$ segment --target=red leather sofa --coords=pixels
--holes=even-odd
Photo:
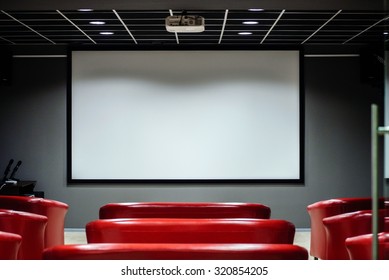
[[[64,227],[65,219],[68,209],[68,205],[64,203],[58,201],[47,199],[34,197],[16,196],[0,196],[0,208],[5,209],[12,209],[14,210],[28,212],[45,216],[48,218],[47,225],[45,232],[45,247],[49,247],[64,244]]]
[[[129,219],[102,219],[89,222],[86,226],[86,235],[88,243],[269,243],[292,244],[294,239],[295,227],[292,223],[282,220],[256,219],[194,219],[142,218],[131,218]]]
[[[372,210],[364,210],[337,215],[323,219],[323,224],[326,231],[326,241],[327,247],[325,260],[345,260],[350,258],[346,248],[345,241],[348,237],[356,236],[364,234],[372,233]],[[379,227],[379,231],[384,231],[385,223],[384,217],[385,213],[385,209],[381,209],[380,212]]]
[[[187,202],[137,202],[133,203],[110,203],[103,206],[99,209],[99,219],[126,218],[251,218],[266,219],[270,218],[271,210],[268,206],[257,203],[231,203],[217,202],[209,203]]]
[[[0,260],[15,260],[17,259],[17,255],[22,241],[22,237],[20,235],[7,232],[0,231]]]
[[[92,244],[62,245],[53,247],[46,249],[43,253],[43,259],[50,260],[308,260],[308,251],[304,248],[296,245],[288,244],[206,244],[193,243],[195,244],[158,243],[94,243]]]
[[[8,232],[20,235],[22,238],[22,242],[19,249],[17,259],[29,260],[38,259],[42,259],[42,254],[44,247],[44,238],[45,230],[47,223],[47,217],[31,213],[19,211],[0,209],[0,231]]]
[[[372,260],[372,234],[365,234],[361,235],[347,238],[345,241],[346,248],[348,252],[349,256],[351,260]],[[378,259],[383,260],[389,260],[389,232],[382,232],[378,234]]]
[[[339,198],[320,201],[307,206],[307,210],[310,217],[311,227],[310,250],[310,255],[316,258],[322,259],[326,259],[327,252],[326,251],[327,246],[326,235],[325,230],[323,224],[323,219],[332,216],[340,214],[362,210],[368,210],[372,208],[372,202],[371,198],[367,197],[357,197],[355,198]],[[379,199],[379,208],[384,208],[384,199]]]

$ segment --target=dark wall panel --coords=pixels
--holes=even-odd
[[[13,63],[12,50],[9,48],[4,47],[0,47],[0,86],[3,85],[11,85],[12,81],[12,67]]]

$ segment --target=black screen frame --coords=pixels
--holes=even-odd
[[[175,184],[243,184],[247,185],[252,184],[258,185],[269,184],[284,184],[303,185],[305,181],[305,104],[304,61],[304,53],[302,48],[290,47],[269,47],[247,46],[238,47],[236,46],[227,46],[219,47],[209,46],[191,47],[175,46],[163,47],[159,46],[137,47],[109,46],[71,46],[68,48],[67,63],[67,98],[66,102],[67,150],[67,183],[71,185],[76,184]],[[122,51],[195,51],[240,51],[244,50],[253,51],[272,51],[276,50],[285,51],[289,50],[294,51],[299,51],[299,148],[299,178],[297,179],[210,179],[74,179],[72,176],[72,86],[72,51],[114,51]]]

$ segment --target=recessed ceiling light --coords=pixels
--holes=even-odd
[[[103,21],[92,21],[88,23],[91,23],[89,24],[98,25],[103,25],[106,23]]]
[[[105,35],[112,35],[115,33],[113,32],[101,32],[98,34]]]
[[[252,8],[247,10],[250,10],[248,11],[257,12],[264,11],[264,9],[258,8]]]
[[[77,10],[81,12],[86,12],[93,11],[93,9],[83,8]]]
[[[383,32],[384,35],[388,35],[389,33],[387,32]]]
[[[254,25],[259,23],[256,21],[244,21],[243,24],[250,25]]]
[[[251,35],[254,33],[250,32],[240,32],[237,34],[242,35]]]

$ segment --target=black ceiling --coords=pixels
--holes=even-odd
[[[259,11],[237,10],[194,10],[186,11],[187,14],[199,15],[205,17],[205,31],[201,33],[169,33],[165,27],[165,18],[170,15],[180,15],[183,11],[177,10],[104,10],[85,11],[71,10],[16,11],[0,10],[0,45],[74,45],[133,45],[143,46],[152,44],[189,45],[269,45],[350,45],[382,42],[389,38],[385,33],[389,23],[389,14],[379,11],[325,10],[269,10]],[[92,25],[90,21],[104,21],[105,25]],[[248,35],[239,35],[240,31],[253,33]],[[245,21],[257,22],[257,24],[244,24]],[[104,35],[99,32],[112,32],[112,35]]]

